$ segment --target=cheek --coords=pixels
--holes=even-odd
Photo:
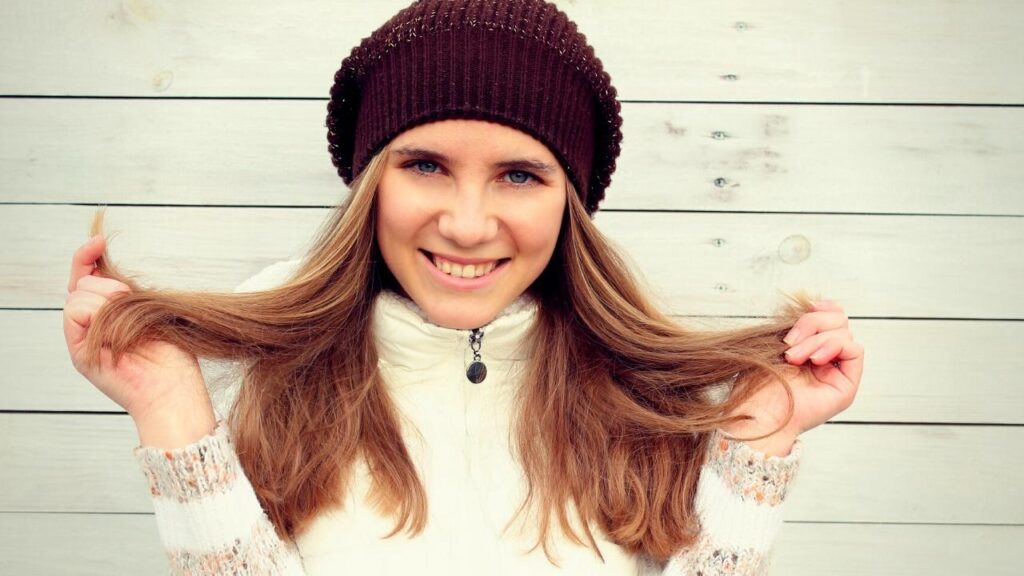
[[[378,190],[377,204],[376,223],[377,240],[386,258],[390,252],[412,241],[415,231],[422,227],[423,212],[416,209],[413,202],[403,202],[398,194],[390,193],[383,188]]]
[[[403,214],[389,211],[382,206],[377,215],[376,238],[377,246],[385,265],[395,277],[400,280],[405,277],[405,272],[409,267],[408,246],[410,242],[406,227],[402,226]]]
[[[516,242],[519,250],[522,254],[540,258],[544,261],[536,263],[539,268],[544,268],[557,242],[563,215],[560,204],[552,204],[533,210],[517,219],[514,225]]]

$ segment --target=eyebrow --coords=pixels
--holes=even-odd
[[[495,167],[513,170],[530,170],[547,174],[553,174],[557,169],[551,164],[538,160],[530,158],[515,158],[494,163]],[[403,147],[393,148],[389,152],[404,157],[411,157],[422,158],[448,164],[452,163],[449,157],[439,152],[425,148],[414,146],[401,146]]]

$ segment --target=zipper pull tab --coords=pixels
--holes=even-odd
[[[480,350],[483,333],[480,328],[472,329],[469,335],[469,341],[470,347],[473,352],[473,361],[469,366],[466,373],[468,380],[476,385],[486,379],[487,369],[485,365],[481,360]]]

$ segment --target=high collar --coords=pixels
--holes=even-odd
[[[429,321],[424,311],[410,299],[386,288],[378,296],[374,307],[372,327],[380,360],[394,367],[413,371],[430,369],[456,361],[468,366],[473,357],[469,342],[471,329],[456,329],[440,326]],[[507,306],[494,320],[480,327],[483,336],[480,349],[481,359],[489,367],[526,359],[526,336],[536,320],[538,306],[536,298],[524,293]]]

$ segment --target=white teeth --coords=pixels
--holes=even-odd
[[[445,260],[433,254],[433,262],[435,267],[447,274],[458,277],[467,278],[479,277],[490,273],[497,265],[496,261],[483,264],[475,264],[463,265]]]

